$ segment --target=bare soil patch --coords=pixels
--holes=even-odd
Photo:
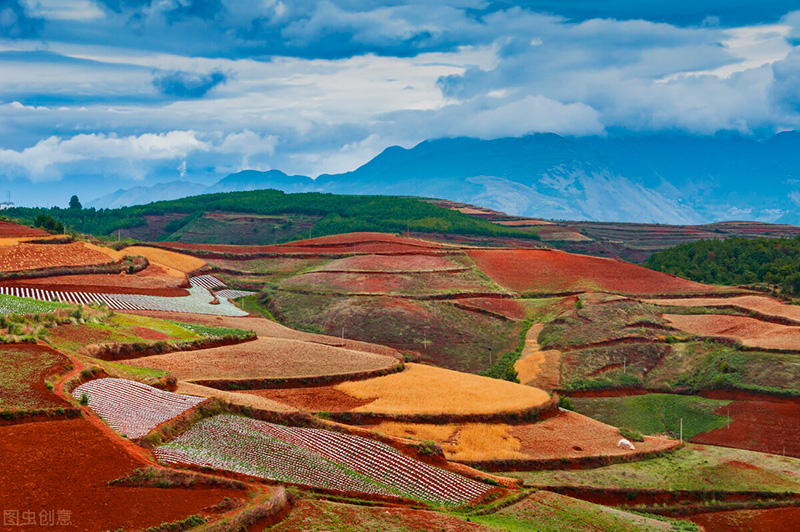
[[[693,282],[617,260],[594,257],[544,249],[484,250],[477,249],[466,251],[481,270],[502,286],[522,292],[607,291],[634,294],[704,293],[720,291],[720,288]]]
[[[712,314],[696,315],[672,315],[666,314],[662,317],[668,320],[671,325],[685,332],[698,335],[725,337],[734,339],[746,346],[769,349],[796,350],[800,349],[800,326],[790,326],[771,323],[748,317],[740,316]]]
[[[287,404],[299,409],[313,412],[324,411],[337,412],[348,411],[371,403],[372,399],[360,399],[349,395],[331,386],[317,386],[319,387],[276,389],[250,390],[240,394],[252,395]]]
[[[178,379],[194,381],[269,378],[294,378],[344,375],[367,371],[387,370],[396,366],[398,362],[396,358],[342,348],[278,338],[260,337],[256,340],[231,346],[183,352],[178,352],[129,360],[125,364],[166,370],[172,372]]]
[[[0,221],[0,238],[34,237],[49,237],[50,233],[42,229],[22,225],[7,221]]]
[[[50,528],[38,526],[41,512],[67,511],[72,527],[59,526],[55,528],[70,530],[137,530],[185,518],[221,501],[226,496],[237,492],[217,488],[179,489],[139,488],[108,486],[107,482],[131,472],[142,465],[113,443],[87,420],[79,418],[65,421],[50,421],[0,427],[0,456],[14,458],[3,461],[3,467],[0,471],[0,505],[5,509],[16,509],[20,512],[34,512],[37,525],[17,527],[21,530],[38,530]]]
[[[742,510],[705,513],[692,516],[686,519],[704,527],[705,531],[722,532],[791,532],[795,531],[800,520],[800,507],[786,507],[782,508],[755,510]]]
[[[54,267],[82,266],[100,264],[107,264],[113,262],[112,258],[102,253],[88,248],[81,242],[74,242],[66,244],[32,244],[23,242],[15,246],[0,247],[0,270],[9,272]]]
[[[738,448],[789,456],[800,457],[800,425],[797,421],[800,417],[800,404],[787,402],[747,401],[735,401],[715,411],[718,415],[729,416],[734,420],[727,427],[696,435],[692,442]]]

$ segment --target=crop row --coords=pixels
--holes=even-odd
[[[209,289],[220,288],[225,288],[227,285],[219,279],[212,275],[206,275],[195,276],[190,278],[190,284],[193,286],[198,286]]]
[[[230,289],[218,290],[220,291],[215,292],[215,295],[220,298],[224,298],[230,300],[238,298],[245,297],[255,294],[257,292],[238,290]]]
[[[463,505],[482,496],[490,489],[487,485],[413,459],[385,444],[365,438],[325,430],[289,427],[228,415],[221,415],[200,422],[176,439],[156,449],[155,456],[164,463],[181,463],[218,468],[280,481],[346,492],[355,491],[368,494],[404,497],[441,505]]]
[[[51,302],[48,300],[37,300],[17,297],[10,295],[5,295],[1,286],[0,289],[0,315],[17,314],[32,314],[53,312],[55,310],[64,306],[63,304]]]
[[[87,382],[75,388],[72,393],[73,397],[80,400],[85,393],[88,398],[88,405],[93,410],[116,431],[132,439],[142,437],[162,423],[179,415],[203,402],[205,398],[196,397],[168,392],[134,381],[112,378],[104,378]]]
[[[247,314],[238,309],[223,298],[218,305],[210,305],[210,296],[205,288],[195,287],[189,289],[189,296],[177,297],[168,297],[134,294],[116,294],[56,291],[16,287],[0,287],[0,294],[5,294],[17,297],[35,299],[40,301],[82,304],[97,303],[105,303],[109,308],[117,310],[139,310],[181,312],[235,316],[243,316]],[[46,310],[29,312],[42,312]]]

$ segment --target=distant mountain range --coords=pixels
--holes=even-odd
[[[551,133],[492,140],[457,138],[426,141],[410,149],[392,146],[358,169],[339,175],[291,176],[277,170],[262,172],[249,170],[231,174],[210,187],[183,181],[117,191],[88,203],[88,207],[117,207],[205,193],[275,188],[287,192],[328,192],[342,194],[378,194],[432,197],[484,206],[514,215],[554,219],[689,224],[729,220],[751,220],[800,224],[800,132],[785,132],[763,141],[739,136],[696,137],[687,135],[604,138],[598,137],[566,138]]]

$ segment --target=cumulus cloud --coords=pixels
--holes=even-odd
[[[178,98],[199,98],[204,96],[213,88],[227,81],[227,76],[219,70],[204,74],[199,74],[181,71],[176,71],[161,73],[154,77],[152,83],[160,92],[167,96]]]
[[[59,166],[80,161],[92,161],[117,160],[124,168],[140,162],[177,159],[185,157],[192,152],[209,150],[209,144],[199,139],[195,131],[172,131],[168,133],[121,137],[115,135],[93,134],[82,134],[66,139],[54,136],[40,141],[34,146],[18,151],[5,149],[0,151],[0,165],[6,167],[6,173],[25,176],[34,181],[44,181],[61,178]]]

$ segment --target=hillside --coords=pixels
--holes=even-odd
[[[294,239],[307,231],[315,236],[357,231],[449,233],[538,240],[539,236],[516,229],[500,226],[416,199],[385,196],[345,196],[315,193],[286,194],[275,190],[209,194],[116,209],[43,209],[17,208],[5,210],[6,215],[31,224],[38,216],[50,216],[65,224],[70,230],[97,235],[108,235],[125,230],[125,236],[148,240],[181,240],[190,242],[235,243],[241,238],[262,243],[273,243]],[[242,231],[249,233],[243,237],[235,234]],[[213,225],[233,223],[222,228]]]
[[[798,149],[798,132],[787,132],[765,139],[737,136],[698,137],[693,135],[667,134],[645,136],[565,138],[554,134],[536,134],[523,137],[488,140],[457,138],[427,140],[409,149],[390,147],[354,171],[333,175],[324,174],[314,179],[273,170],[262,172],[247,170],[233,174],[204,189],[205,193],[273,188],[289,192],[323,192],[343,194],[377,194],[422,196],[480,205],[517,216],[564,220],[682,224],[719,222],[733,219],[791,224],[800,222],[797,213]],[[148,194],[141,190],[127,194],[122,190],[95,200],[90,204],[99,207],[117,206],[123,197],[130,203],[162,200],[168,185],[155,185]],[[755,175],[763,186],[757,197],[751,194],[750,186]],[[197,185],[187,185],[185,195],[196,194]]]

